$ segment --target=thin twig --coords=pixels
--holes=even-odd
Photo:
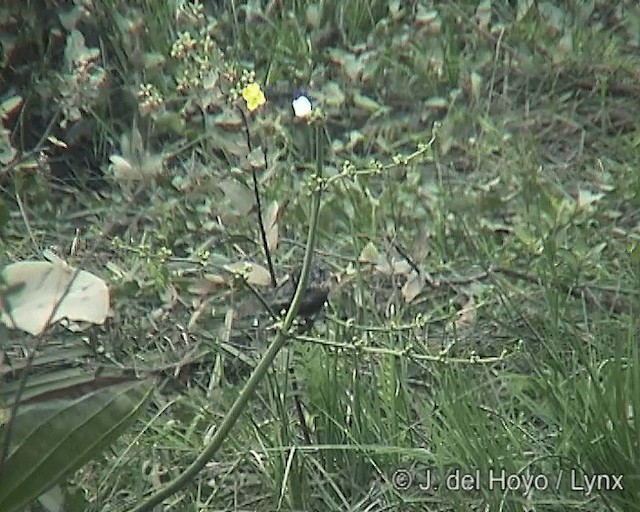
[[[272,260],[267,241],[267,237],[262,216],[262,207],[256,170],[252,166],[252,175],[254,195],[256,200],[256,205],[259,229],[262,243],[266,258],[271,281],[272,288],[276,288],[277,284],[277,280]],[[240,112],[242,117],[245,129],[247,143],[249,154],[252,150],[252,146],[249,125],[243,109],[239,107]],[[264,153],[265,165],[267,165],[266,153]]]
[[[303,404],[299,397],[300,395],[300,391],[297,382],[297,378],[293,366],[290,366],[289,370],[292,378],[291,385],[292,383],[292,389],[294,396],[294,405],[300,424],[301,431],[306,444],[308,445],[312,445],[311,433],[309,428],[306,422],[303,408]]]
[[[306,289],[312,262],[323,187],[319,185],[315,191],[312,204],[307,242],[301,274],[289,309],[279,329],[275,339],[268,348],[244,386],[239,395],[231,407],[208,444],[190,465],[175,479],[163,486],[132,509],[131,512],[145,512],[150,511],[188,484],[206,465],[218,451],[228,436],[259,385],[267,374],[278,354],[290,337],[290,330],[296,317]],[[322,180],[322,164],[317,169],[317,179]]]
[[[252,173],[254,193],[256,199],[257,213],[258,221],[262,244],[264,249],[271,280],[271,286],[275,289],[277,285],[277,281],[270,251],[268,247],[267,237],[262,216],[261,198],[260,197],[258,181],[255,169],[252,169]]]
[[[15,197],[19,210],[28,233],[34,248],[35,252],[40,252],[38,245],[32,230],[30,224],[27,214],[22,201],[18,192],[15,192]]]
[[[387,242],[395,249],[411,268],[419,275],[421,275],[421,271],[417,265],[409,255],[407,251],[402,248],[390,235],[386,235]]]

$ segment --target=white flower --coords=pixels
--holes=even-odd
[[[312,104],[310,100],[307,96],[301,95],[293,100],[292,105],[294,112],[294,116],[302,118],[306,117],[312,112]]]

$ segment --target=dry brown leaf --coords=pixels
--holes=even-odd
[[[265,219],[265,227],[268,249],[271,254],[277,250],[279,241],[279,221],[281,217],[284,206],[280,206],[278,202],[274,200],[270,205],[266,212]]]
[[[246,159],[246,164],[244,167],[248,170],[253,170],[258,171],[264,169],[266,164],[265,161],[265,155],[264,150],[261,145],[258,147],[254,148],[247,154]]]
[[[387,261],[387,259],[383,257],[378,262],[375,270],[386,275],[405,275],[409,274],[413,270],[410,264],[404,259],[400,260],[395,260],[391,262]]]
[[[64,319],[73,322],[89,322],[95,324],[103,324],[110,311],[110,296],[107,284],[104,280],[86,271],[78,271],[61,260],[53,262],[37,261],[25,261],[12,264],[4,268],[2,276],[7,288],[13,291],[6,295],[0,305],[0,321],[12,329],[21,329],[33,335],[40,335],[49,325]]]
[[[233,274],[241,274],[246,281],[250,284],[260,286],[269,286],[271,283],[271,277],[269,271],[259,264],[246,262],[238,262],[226,265],[225,264],[224,269]]]
[[[220,287],[226,284],[226,281],[224,277],[219,275],[213,274],[207,274],[201,279],[196,280],[187,288],[188,292],[192,293],[196,295],[207,295],[211,293]]]
[[[410,303],[421,293],[424,288],[425,284],[425,280],[423,276],[414,271],[409,275],[409,276],[401,291],[403,297],[406,303]]]
[[[212,308],[208,301],[204,301],[200,303],[194,303],[194,310],[189,319],[187,326],[187,330],[191,330],[196,326],[198,322],[205,312],[206,312]]]
[[[455,321],[455,326],[458,331],[461,331],[467,329],[473,325],[476,320],[476,316],[477,308],[473,296],[469,296],[467,302],[461,309],[457,314],[457,318]]]

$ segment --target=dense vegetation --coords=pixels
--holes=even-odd
[[[0,5],[0,253],[4,284],[0,284],[0,501],[1,510],[148,510],[162,501],[162,510],[519,510],[640,510],[640,373],[637,335],[640,245],[640,7],[635,1],[601,2],[370,0],[262,1],[42,0]],[[43,288],[29,288],[34,275],[43,280],[60,260],[108,287],[109,318],[103,323],[84,316],[90,299],[67,300],[63,322],[53,315],[42,329],[24,327],[44,308]],[[310,98],[312,111],[293,113],[293,99]],[[14,264],[23,261],[39,262],[27,270]]]

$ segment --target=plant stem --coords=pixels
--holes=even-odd
[[[320,127],[316,126],[316,178],[318,182],[314,192],[307,241],[301,274],[293,299],[286,315],[273,343],[270,345],[244,386],[238,397],[231,407],[207,446],[187,468],[184,472],[133,508],[130,512],[146,512],[161,504],[166,499],[186,486],[205,466],[214,456],[230,433],[260,383],[266,375],[277,355],[289,338],[289,331],[296,317],[306,289],[312,261],[321,200],[322,187],[321,183],[323,166],[322,146],[319,139]]]

